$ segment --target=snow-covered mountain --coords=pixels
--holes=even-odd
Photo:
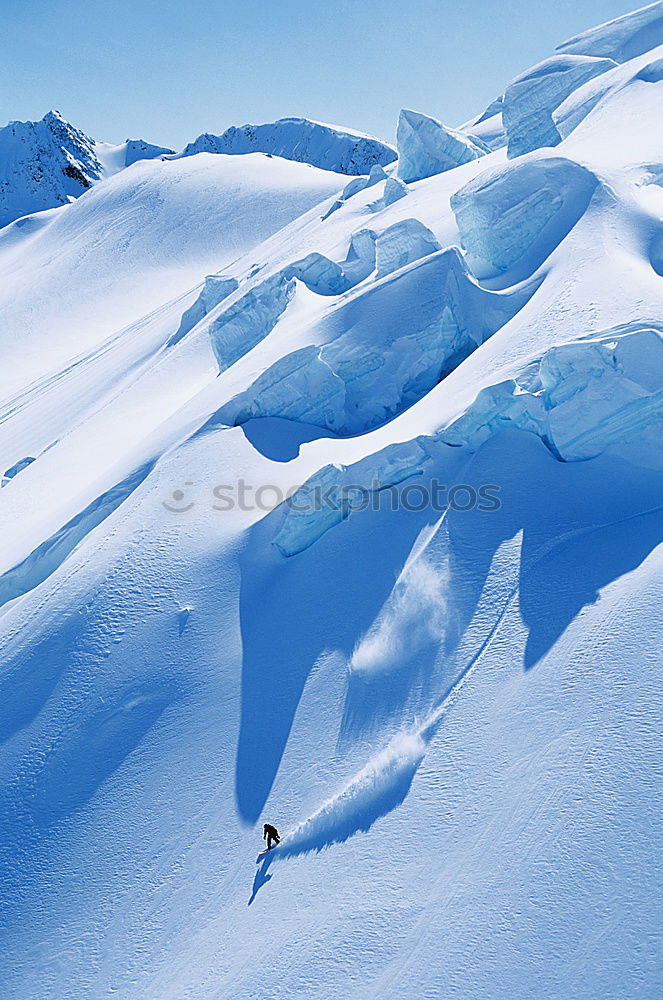
[[[0,231],[0,473],[0,625],[0,995],[3,1000],[237,1000],[301,998],[653,998],[658,992],[661,876],[658,812],[663,510],[663,1],[566,42],[550,59],[514,78],[489,108],[458,129],[419,109],[400,114],[397,163],[352,178],[267,151],[159,156],[99,178],[83,198],[15,221]],[[280,827],[282,843],[256,864],[264,821]]]
[[[367,174],[374,165],[385,166],[397,159],[396,150],[387,143],[366,134],[302,118],[285,118],[272,123],[231,127],[220,135],[205,133],[187,146],[180,155],[187,156],[202,152],[237,154],[261,152],[351,175]]]
[[[117,145],[92,139],[63,119],[58,111],[50,111],[38,122],[11,122],[0,130],[0,227],[27,215],[69,203],[95,184],[140,160],[187,156],[203,152],[234,154],[260,152],[307,164],[334,172],[355,175],[367,174],[374,165],[384,166],[396,160],[396,150],[388,144],[368,135],[299,118],[282,119],[274,123],[230,128],[220,135],[203,134],[177,155],[170,148],[149,143],[141,139],[127,141]]]
[[[39,122],[11,122],[0,130],[0,227],[23,216],[69,203],[90,188],[95,182],[140,159],[147,159],[174,152],[166,147],[155,146],[142,140],[129,140],[118,146],[96,142],[69,123],[56,111],[49,111]]]

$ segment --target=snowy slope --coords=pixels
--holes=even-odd
[[[379,169],[352,179],[274,155],[200,155],[142,162],[103,180],[76,202],[17,222],[0,232],[1,396],[0,705],[0,995],[5,998],[163,1000],[409,997],[654,998],[659,990],[661,851],[658,817],[663,497],[663,137],[663,55],[656,10],[587,33],[505,87],[502,99],[459,131],[417,112],[404,112],[397,178]],[[265,820],[285,834],[277,850],[255,863]]]
[[[239,159],[205,154],[180,161],[140,161],[92,189],[81,199],[52,213],[38,213],[0,231],[0,267],[4,279],[0,288],[0,307],[5,320],[0,340],[7,363],[0,376],[0,394],[3,398],[38,378],[54,375],[74,359],[100,347],[109,337],[197,285],[205,274],[227,264],[342,186],[343,178],[333,173],[256,154]]]

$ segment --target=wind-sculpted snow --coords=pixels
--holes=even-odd
[[[260,375],[250,387],[223,406],[217,417],[225,423],[238,424],[256,417],[273,416],[311,423],[345,435],[358,433],[383,423],[422,397],[520,309],[534,289],[528,286],[508,294],[489,292],[479,287],[471,278],[458,250],[438,251],[433,235],[416,220],[403,220],[376,237],[377,259],[386,272],[382,280],[362,286],[355,295],[341,300],[314,328],[318,346],[305,347],[284,357]]]
[[[616,67],[588,81],[570,94],[553,112],[553,118],[556,130],[562,138],[566,138],[596,107],[601,107],[614,95],[618,95],[626,88],[639,81],[654,84],[663,79],[662,60],[656,58],[650,62],[639,59]]]
[[[351,780],[343,790],[323,804],[320,808],[286,835],[277,849],[275,857],[286,858],[312,851],[320,851],[334,844],[342,843],[355,834],[368,831],[376,821],[398,806],[405,798],[426,750],[425,742],[417,733],[402,733],[395,737],[385,749],[375,755]]]
[[[38,122],[11,122],[0,130],[0,227],[24,215],[65,204],[82,194],[101,176],[102,166],[96,155],[94,141],[64,120],[57,111],[50,111]]]
[[[302,118],[284,118],[272,123],[231,127],[220,135],[204,134],[185,147],[180,156],[188,156],[203,152],[230,154],[242,154],[260,152],[310,164],[325,169],[353,175],[368,174],[374,164],[384,166],[396,160],[396,151],[386,143],[371,136]]]
[[[518,278],[533,273],[567,235],[585,211],[597,185],[597,178],[587,169],[572,161],[559,157],[539,157],[533,156],[524,161],[482,173],[451,196],[451,206],[455,214],[463,247],[467,250],[470,267],[478,277],[488,277],[507,272],[518,265]]]
[[[616,75],[612,70],[591,79],[575,90],[555,108],[552,114],[555,130],[562,139],[566,138],[591,112],[606,96],[616,84]]]
[[[650,83],[658,83],[663,81],[663,58],[659,58],[646,65],[636,75],[635,79]]]
[[[544,61],[516,78],[507,86],[504,96],[502,118],[508,141],[508,156],[512,158],[541,147],[558,145],[562,138],[554,123],[553,112],[570,94],[589,80],[608,71],[617,65],[613,60],[595,58],[587,56],[558,55]]]
[[[608,57],[618,62],[624,62],[640,55],[663,43],[663,2],[659,1],[574,36],[557,47],[557,52],[588,55],[599,57]]]
[[[447,127],[436,119],[404,108],[400,113],[397,131],[398,163],[398,177],[406,182],[416,181],[453,168],[486,154],[487,148],[471,140],[463,133]]]

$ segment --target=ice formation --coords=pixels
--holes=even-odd
[[[503,96],[499,95],[488,107],[484,112],[463,125],[460,130],[479,146],[491,151],[503,147],[506,143],[506,135],[504,130],[502,118],[503,104]]]
[[[215,355],[221,372],[231,365],[239,358],[253,347],[271,331],[293,297],[295,292],[295,280],[285,278],[281,273],[277,273],[238,298],[234,298],[231,305],[222,312],[210,320],[208,329]]]
[[[531,274],[562,240],[583,214],[597,185],[597,178],[583,166],[561,157],[533,157],[505,167],[499,167],[481,174],[451,196],[451,205],[456,217],[462,243],[468,253],[468,260],[477,276],[488,276],[507,272],[517,264],[525,266]]]
[[[649,997],[661,975],[652,929],[659,918],[656,776],[659,747],[663,458],[663,260],[662,3],[566,42],[559,55],[521,76],[481,113],[453,131],[422,116],[402,117],[401,164],[351,160],[360,137],[311,123],[233,131],[236,155],[173,155],[150,143],[95,143],[56,120],[20,128],[25,155],[15,171],[0,159],[3,206],[34,212],[0,228],[0,529],[0,994],[3,1000],[170,1000],[435,997],[546,998]],[[283,833],[280,846],[254,865],[265,820]],[[508,142],[557,143],[507,158]],[[46,149],[38,181],[31,172],[38,137]],[[305,157],[354,171],[352,176],[309,165]],[[70,154],[92,187],[77,183]],[[271,142],[272,154],[239,150]]]
[[[273,542],[283,556],[290,557],[308,548],[327,531],[347,518],[358,500],[357,491],[371,493],[386,490],[422,473],[430,456],[424,441],[415,440],[403,444],[391,445],[374,456],[370,456],[351,467],[332,465],[324,467],[299,488],[285,503],[283,512],[278,512],[281,522]]]
[[[215,275],[207,275],[204,280],[203,287],[193,304],[183,314],[178,329],[169,342],[171,346],[177,343],[220,303],[239,287],[237,279],[231,276]]]
[[[255,380],[252,385],[221,408],[219,420],[237,425],[258,417],[273,416],[315,424],[341,434],[355,434],[381,424],[423,396],[511,317],[533,292],[529,286],[506,295],[483,290],[472,280],[457,250],[440,251],[430,242],[431,234],[415,220],[404,220],[377,237],[378,262],[384,252],[385,277],[379,282],[361,287],[355,296],[341,301],[314,330],[319,344],[301,349],[279,360]]]
[[[388,178],[387,174],[382,166],[378,164],[374,164],[368,174],[364,176],[358,176],[349,181],[343,189],[339,198],[335,200],[323,217],[323,221],[344,205],[348,201],[354,196],[367,188],[371,187]]]
[[[578,462],[594,458],[607,451],[627,455],[635,448],[654,454],[663,426],[663,332],[655,328],[633,328],[605,332],[603,336],[564,344],[545,353],[538,363],[518,377],[484,388],[465,412],[435,435],[391,446],[349,468],[328,466],[302,486],[284,506],[281,522],[273,542],[283,556],[292,556],[305,549],[352,512],[353,491],[377,492],[424,472],[440,444],[477,450],[494,435],[509,428],[538,436],[560,462]]]
[[[538,367],[538,382],[524,390],[515,379],[483,390],[464,415],[443,431],[440,436],[445,443],[476,448],[491,435],[509,425],[534,433],[546,443],[557,457],[564,461],[581,461],[595,457],[615,445],[627,445],[644,433],[648,434],[663,426],[663,338],[659,330],[640,329],[597,340],[580,341],[553,348],[542,357]]]
[[[508,140],[508,156],[512,158],[544,146],[556,146],[562,139],[554,123],[553,113],[566,97],[589,80],[614,68],[616,64],[613,60],[575,55],[558,55],[546,60],[515,79],[507,86],[503,101],[502,119]]]
[[[405,219],[401,222],[396,223],[379,235],[376,241],[377,277],[381,278],[413,262],[429,255],[441,249],[440,245],[432,232],[416,219]]]
[[[398,177],[405,182],[416,181],[453,168],[485,154],[488,148],[472,140],[462,133],[444,125],[436,119],[420,113],[405,109],[400,112],[397,131],[398,163]]]

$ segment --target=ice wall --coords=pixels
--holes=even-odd
[[[475,451],[496,434],[510,428],[530,433],[541,439],[557,459],[565,462],[586,461],[609,450],[628,458],[633,453],[655,455],[663,428],[663,334],[660,329],[634,327],[598,338],[569,343],[551,349],[522,375],[483,389],[461,415],[435,435],[389,446],[349,467],[327,466],[308,480],[276,514],[280,517],[273,544],[286,557],[305,550],[330,528],[347,518],[356,507],[358,495],[370,496],[414,476],[425,476],[436,448],[449,445]]]
[[[400,113],[397,130],[398,164],[398,177],[406,182],[419,180],[450,169],[484,155],[487,149],[459,131],[449,128],[436,119],[404,108]]]
[[[378,282],[370,282],[336,306],[310,333],[319,340],[319,346],[302,349],[279,360],[221,409],[218,419],[234,425],[255,417],[276,416],[310,423],[344,434],[356,434],[379,425],[422,397],[519,309],[531,294],[533,287],[522,288],[509,294],[492,293],[476,285],[457,249],[439,251],[430,231],[414,220],[403,220],[376,237],[377,258],[386,273]]]
[[[562,139],[553,119],[553,112],[567,96],[590,79],[602,74],[615,67],[616,63],[612,60],[576,55],[557,55],[539,64],[513,80],[507,87],[504,94],[502,118],[508,141],[508,157],[512,158],[541,147],[557,145]]]
[[[451,206],[455,214],[463,247],[467,250],[470,266],[480,278],[507,272],[517,264],[531,274],[563,239],[585,211],[598,182],[591,172],[573,161],[559,157],[534,156],[514,164],[484,172],[464,186],[451,197]]]

